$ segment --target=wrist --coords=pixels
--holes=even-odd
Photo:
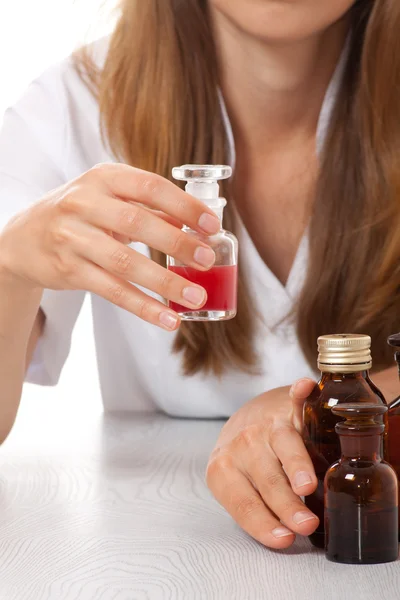
[[[14,338],[25,337],[26,332],[30,331],[39,309],[43,292],[42,288],[38,287],[9,271],[0,260],[0,338]]]
[[[43,293],[43,288],[39,285],[37,285],[15,272],[6,259],[7,253],[0,245],[0,286],[6,286],[7,288],[16,292],[20,291],[21,292],[36,295]]]
[[[0,260],[0,287],[4,289],[4,287],[12,293],[21,293],[30,296],[37,296],[41,297],[43,292],[43,288],[39,286],[34,284],[30,281],[9,270]]]

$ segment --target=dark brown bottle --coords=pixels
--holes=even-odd
[[[324,548],[325,543],[324,530],[324,480],[326,472],[330,465],[339,459],[341,454],[339,439],[335,431],[335,426],[339,419],[331,411],[332,407],[345,402],[360,402],[386,406],[386,402],[382,394],[369,378],[368,371],[372,365],[370,348],[371,344],[371,337],[364,335],[340,334],[341,335],[323,336],[318,339],[318,367],[321,372],[321,379],[304,405],[304,440],[313,463],[318,481],[318,486],[315,492],[305,498],[305,505],[321,519],[317,529],[309,538],[315,547]]]
[[[388,420],[388,460],[395,470],[398,478],[400,482],[400,396],[389,405]],[[400,378],[400,333],[390,336],[388,339],[388,344],[396,348],[395,359],[398,365]],[[398,538],[400,542],[400,520],[399,518]]]
[[[397,530],[398,522],[398,483],[395,471],[389,464],[383,461],[381,453],[382,441],[385,426],[381,421],[388,407],[369,404],[357,403],[338,405],[332,409],[333,415],[347,419],[336,424],[335,429],[340,439],[341,449],[341,458],[328,469],[325,478],[325,543],[326,557],[333,562],[353,564],[372,564],[388,562],[397,560],[399,551]]]

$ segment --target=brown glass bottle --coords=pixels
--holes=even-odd
[[[370,349],[371,337],[363,335],[341,334],[329,336],[323,336],[318,339],[318,367],[321,372],[321,379],[304,405],[304,440],[313,463],[318,481],[317,491],[305,498],[305,505],[321,519],[317,529],[309,538],[315,547],[324,548],[325,543],[324,530],[324,480],[326,472],[330,465],[339,459],[341,454],[339,439],[335,431],[335,426],[339,419],[331,411],[332,407],[342,403],[358,402],[382,405],[387,405],[382,394],[369,378],[368,371],[372,365]]]
[[[400,482],[400,397],[399,397],[389,405],[388,418],[388,460],[395,470],[398,478]],[[400,333],[390,336],[387,343],[397,349],[394,356],[399,368],[399,379],[400,377]],[[399,517],[398,538],[400,542],[400,519]],[[400,490],[399,492],[399,502],[400,500]]]
[[[398,483],[395,471],[388,463],[383,462],[381,453],[382,441],[385,426],[381,421],[388,407],[368,404],[358,403],[338,405],[332,409],[333,416],[347,419],[337,423],[335,429],[340,439],[341,449],[341,458],[328,469],[325,478],[325,544],[326,556],[330,561],[352,564],[372,564],[388,562],[397,560],[399,551],[397,530],[398,520]]]

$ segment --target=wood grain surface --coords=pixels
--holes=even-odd
[[[0,450],[0,600],[292,600],[398,600],[400,596],[400,562],[376,566],[345,566],[329,563],[321,552],[313,549],[307,539],[298,539],[291,549],[279,552],[268,550],[250,539],[213,500],[204,483],[205,467],[222,422],[173,420],[163,416],[124,415],[85,417],[49,406],[23,411],[10,438]]]

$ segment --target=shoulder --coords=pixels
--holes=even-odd
[[[45,101],[46,108],[52,108],[59,112],[60,108],[66,108],[68,101],[78,103],[92,95],[87,84],[77,66],[77,53],[66,58],[48,68],[30,84],[23,95],[11,109],[17,112],[30,113],[35,114]],[[82,49],[87,57],[91,59],[96,68],[101,70],[107,55],[109,38],[103,38]]]
[[[11,139],[23,143],[23,136],[28,134],[35,138],[40,145],[46,145],[47,152],[52,154],[53,160],[58,164],[62,165],[67,179],[72,179],[98,162],[103,162],[110,159],[101,141],[101,134],[99,108],[96,98],[77,65],[76,55],[71,55],[62,61],[51,66],[30,84],[21,98],[6,112],[2,132],[2,144]],[[102,38],[84,49],[86,56],[92,60],[96,69],[101,70],[107,55],[109,42],[108,38]]]
[[[53,165],[60,175],[60,182],[72,179],[99,162],[104,162],[111,159],[102,144],[98,103],[76,67],[75,56],[70,56],[60,62],[50,67],[32,82],[18,101],[6,111],[0,133],[0,171],[14,177],[24,177],[33,181],[39,177],[32,172],[49,173]],[[108,38],[104,38],[86,48],[98,68],[101,69],[108,50]],[[42,186],[47,189],[55,186],[59,181],[54,178]]]

